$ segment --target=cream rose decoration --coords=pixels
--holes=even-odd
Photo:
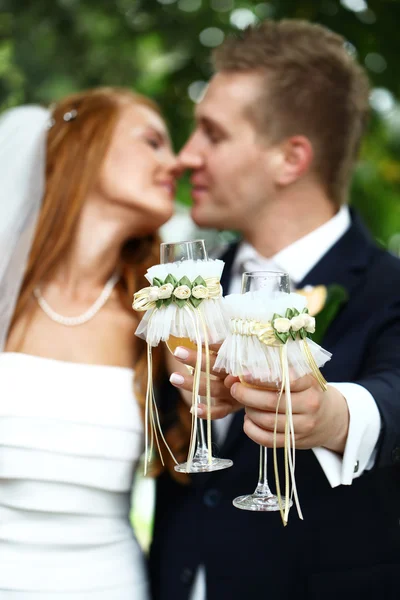
[[[290,324],[293,331],[296,332],[305,327],[305,318],[303,318],[307,315],[302,314],[294,317],[290,320]]]
[[[201,285],[197,285],[192,288],[192,292],[191,292],[193,297],[199,299],[205,299],[209,297],[209,289],[205,286]]]
[[[173,292],[174,296],[175,296],[179,299],[186,299],[190,297],[191,293],[191,289],[186,285],[181,285],[176,288]]]
[[[311,316],[308,314],[304,314],[304,326],[306,330],[306,332],[311,333],[315,333],[316,325],[315,318]]]
[[[285,333],[289,332],[291,324],[291,322],[288,318],[282,317],[278,317],[280,318],[276,318],[273,322],[273,326],[278,333]]]
[[[158,294],[160,288],[156,286],[154,286],[148,288],[148,300],[151,301],[157,301],[159,298]]]
[[[166,299],[170,298],[174,290],[174,286],[170,283],[166,283],[158,288],[158,299]]]

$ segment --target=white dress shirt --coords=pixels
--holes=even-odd
[[[314,453],[331,486],[350,485],[355,477],[359,477],[364,471],[372,468],[375,458],[375,450],[381,427],[381,418],[373,397],[367,389],[357,384],[345,382],[333,383],[328,384],[339,390],[347,401],[350,418],[347,440],[343,456],[325,448],[313,448]],[[243,272],[261,270],[280,271],[288,273],[292,286],[296,287],[312,269],[343,235],[350,226],[351,220],[348,206],[343,206],[333,218],[307,235],[288,246],[269,259],[263,257],[247,242],[241,242],[232,267],[232,274],[229,293],[241,293],[241,277]],[[198,571],[191,600],[205,600],[205,592],[204,571],[202,566]],[[233,415],[214,422],[218,442],[220,445],[226,435]]]

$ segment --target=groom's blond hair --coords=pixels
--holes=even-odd
[[[254,72],[260,75],[260,94],[256,102],[249,106],[249,115],[270,142],[275,143],[294,135],[304,135],[311,141],[314,151],[313,170],[333,202],[338,205],[346,201],[352,172],[368,118],[369,106],[369,83],[365,72],[352,56],[351,47],[342,37],[321,26],[298,20],[266,21],[256,26],[247,28],[238,36],[230,36],[214,52],[214,64],[217,71],[230,72]]]

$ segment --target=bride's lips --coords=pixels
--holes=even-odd
[[[175,197],[176,189],[176,185],[174,181],[171,181],[167,180],[169,181],[160,182],[159,185],[161,187],[168,191],[169,195],[173,198]]]

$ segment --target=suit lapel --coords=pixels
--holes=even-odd
[[[238,250],[239,244],[238,242],[233,243],[235,244],[230,245],[223,255],[219,258],[224,261],[225,265],[221,278],[221,283],[223,290],[223,295],[229,294],[229,286],[231,278],[232,272],[233,263]]]
[[[357,216],[352,213],[352,223],[349,229],[306,276],[299,284],[297,288],[302,288],[308,285],[326,285],[337,284],[345,288],[349,297],[360,292],[362,287],[364,276],[376,248],[369,234]],[[336,316],[334,321],[335,327],[329,327],[322,342],[330,344],[341,335],[341,316],[347,306],[345,304]]]
[[[347,231],[304,278],[297,287],[301,288],[307,285],[328,285],[334,282],[347,286],[351,286],[354,280],[360,273],[364,271],[369,262],[371,254],[374,248],[372,240],[357,216],[353,216],[352,223],[350,227]]]

